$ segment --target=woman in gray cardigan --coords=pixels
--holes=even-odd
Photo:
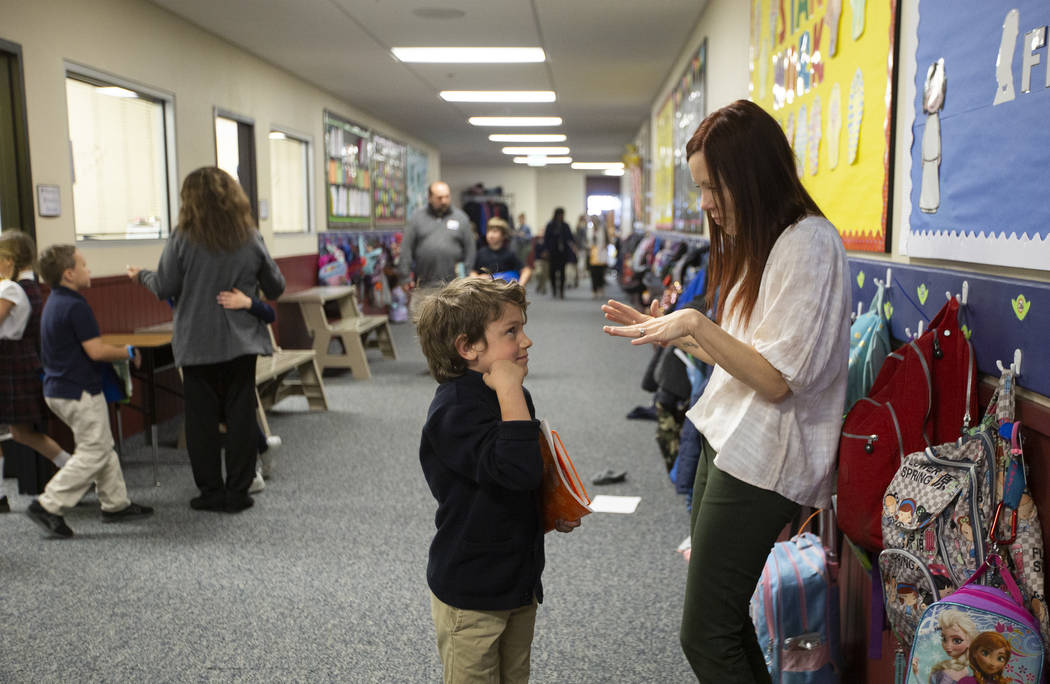
[[[193,475],[201,495],[190,501],[192,509],[238,513],[254,504],[247,491],[255,473],[257,450],[254,381],[257,355],[270,355],[273,349],[264,323],[246,310],[226,309],[217,302],[218,293],[235,289],[251,294],[261,289],[269,300],[283,293],[286,281],[266,249],[251,216],[249,200],[236,180],[217,167],[204,167],[191,172],[183,182],[178,225],[165,246],[156,271],[128,267],[128,276],[150,289],[159,299],[173,299],[174,319],[173,347],[175,362],[183,372],[186,438]],[[226,478],[224,483],[219,428],[220,422],[226,422]]]

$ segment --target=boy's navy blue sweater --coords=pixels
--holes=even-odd
[[[471,610],[508,610],[530,604],[534,596],[542,603],[541,575],[545,561],[539,499],[543,463],[539,447],[540,432],[530,394],[524,391],[532,421],[502,421],[496,393],[485,384],[480,373],[469,370],[462,376],[438,385],[421,437],[420,460],[425,477],[439,505],[435,518],[437,530],[430,549],[427,577],[431,590],[442,602],[457,608]]]

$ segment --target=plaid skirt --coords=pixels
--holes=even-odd
[[[41,364],[32,340],[0,340],[0,424],[17,424],[21,423],[38,424],[46,421],[47,409],[44,399],[41,377]]]

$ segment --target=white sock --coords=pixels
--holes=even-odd
[[[67,452],[63,450],[53,459],[53,463],[59,468],[63,467],[69,460],[72,456]]]

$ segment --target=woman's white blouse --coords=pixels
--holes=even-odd
[[[773,246],[762,277],[758,297],[748,325],[732,312],[736,286],[729,295],[721,326],[731,335],[753,347],[782,374],[792,394],[777,404],[762,399],[756,391],[717,366],[700,400],[686,414],[718,454],[714,463],[719,469],[749,484],[778,493],[802,505],[824,507],[830,503],[838,441],[845,400],[849,343],[850,285],[846,255],[838,232],[827,219],[813,215],[786,229]]]

